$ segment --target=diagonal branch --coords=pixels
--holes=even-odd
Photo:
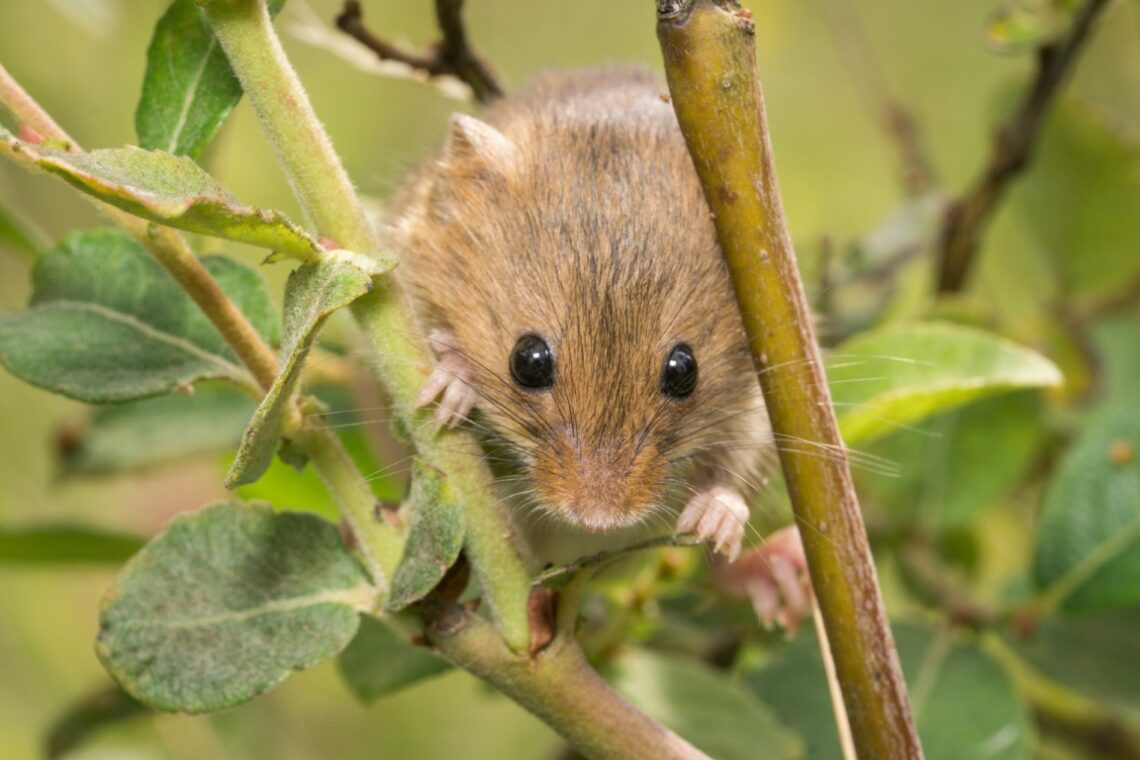
[[[1074,66],[1099,14],[1108,4],[1108,0],[1088,0],[1076,16],[1066,37],[1039,49],[1036,78],[1014,116],[998,130],[990,158],[971,190],[951,204],[946,213],[941,238],[941,256],[938,287],[940,292],[956,292],[963,286],[988,221],[1011,183],[1029,164],[1049,108],[1065,79]]]
[[[485,105],[502,96],[503,90],[488,65],[470,46],[462,18],[463,0],[435,0],[436,18],[443,38],[424,53],[407,51],[383,40],[371,33],[364,24],[360,0],[346,0],[343,9],[336,19],[337,27],[375,53],[380,60],[397,61],[423,72],[429,77],[454,76],[468,85],[477,101]]]

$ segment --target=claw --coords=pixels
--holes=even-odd
[[[477,399],[477,394],[471,384],[472,371],[468,362],[454,347],[454,338],[450,333],[435,330],[428,338],[439,360],[435,368],[417,395],[414,403],[417,408],[427,405],[442,395],[433,416],[437,427],[454,427],[467,418]]]
[[[713,543],[715,552],[722,554],[732,560],[738,557],[749,512],[742,496],[733,489],[717,486],[700,492],[690,499],[679,516],[676,533],[696,533],[702,540]]]

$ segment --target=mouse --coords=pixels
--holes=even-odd
[[[390,204],[384,227],[384,241],[401,262],[396,271],[412,310],[429,340],[436,362],[415,403],[435,406],[433,418],[438,427],[467,425],[493,442],[490,448],[516,465],[509,480],[512,502],[540,519],[531,520],[564,544],[566,531],[621,541],[655,530],[695,534],[710,546],[720,565],[760,569],[725,573],[730,587],[750,597],[763,622],[793,623],[806,613],[805,560],[794,526],[779,540],[762,543],[741,562],[750,504],[764,487],[776,460],[775,444],[714,224],[663,82],[649,69],[613,66],[577,71],[550,71],[476,115],[454,114],[444,148],[411,173]]]

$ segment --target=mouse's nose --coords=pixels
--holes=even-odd
[[[661,500],[667,466],[655,446],[647,445],[638,448],[632,443],[627,445],[599,444],[579,440],[571,433],[564,433],[556,444],[536,458],[533,473],[537,496],[548,509],[562,516],[570,522],[591,531],[603,532],[633,525],[646,517]]]

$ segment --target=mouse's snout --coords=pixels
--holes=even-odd
[[[556,445],[539,454],[533,465],[533,476],[538,499],[542,504],[568,521],[590,531],[604,532],[633,525],[647,517],[662,500],[667,466],[656,446],[651,443],[589,443],[582,441],[573,432],[567,431],[559,436]]]

